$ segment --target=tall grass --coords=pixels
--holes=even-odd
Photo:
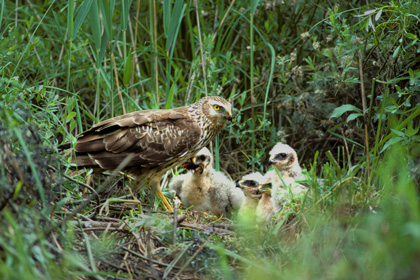
[[[0,202],[0,275],[4,278],[98,278],[117,275],[122,277],[175,276],[177,272],[193,274],[187,267],[195,268],[194,277],[242,278],[273,277],[279,278],[386,279],[418,277],[419,208],[418,210],[419,156],[420,73],[417,69],[417,56],[420,46],[418,30],[420,7],[416,1],[395,1],[366,4],[362,1],[283,1],[231,1],[108,1],[87,0],[62,2],[0,1],[0,112],[1,120],[0,189],[4,195]],[[190,104],[206,95],[220,95],[231,101],[234,108],[235,121],[222,131],[214,144],[217,166],[226,171],[235,179],[252,170],[266,171],[267,152],[278,141],[286,142],[297,150],[301,163],[305,166],[310,193],[301,203],[291,203],[272,225],[262,229],[247,226],[238,229],[232,238],[179,228],[175,231],[179,247],[172,245],[173,232],[167,216],[143,214],[137,207],[138,202],[124,186],[133,184],[124,177],[94,177],[92,186],[111,186],[96,199],[87,199],[94,190],[83,184],[91,172],[72,173],[68,162],[55,150],[58,144],[73,140],[74,136],[98,121],[132,111],[153,108],[169,108]],[[99,237],[83,229],[84,222],[100,211],[126,221],[136,241],[118,231],[114,235]],[[113,260],[120,260],[121,252],[126,254],[126,263],[139,264],[136,271],[125,270]],[[149,255],[135,259],[130,243],[135,243]],[[150,270],[138,260],[164,267],[162,273]],[[78,227],[70,223],[59,223],[66,217],[77,217]],[[97,243],[113,247],[105,258]],[[148,203],[147,190],[139,194],[142,202]],[[149,201],[150,211],[160,210],[158,206]],[[109,245],[108,237],[118,243]]]

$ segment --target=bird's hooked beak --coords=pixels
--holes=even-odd
[[[231,122],[233,119],[231,110],[230,110],[226,113],[228,113],[227,119]]]

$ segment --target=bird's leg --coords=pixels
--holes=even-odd
[[[172,207],[169,203],[166,198],[163,194],[160,187],[160,178],[155,176],[155,177],[152,178],[151,182],[151,186],[154,191],[159,198],[162,202],[167,212],[173,212],[173,208]]]

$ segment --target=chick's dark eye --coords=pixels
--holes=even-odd
[[[284,160],[287,156],[287,154],[285,153],[280,153],[276,155],[275,160]]]
[[[203,155],[202,154],[199,158],[200,161],[205,161],[206,157]]]
[[[256,181],[252,180],[248,180],[244,182],[244,185],[248,187],[254,187],[258,185]]]

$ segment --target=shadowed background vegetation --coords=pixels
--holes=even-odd
[[[420,8],[417,1],[217,1],[131,1],[125,0],[45,1],[41,3],[27,0],[0,2],[0,236],[0,274],[4,279],[111,278],[195,278],[252,279],[266,277],[301,279],[413,279],[419,276],[420,216],[418,201],[419,178],[420,50],[419,36]],[[207,95],[220,95],[233,103],[235,120],[220,133],[213,145],[216,167],[226,171],[235,180],[252,170],[265,172],[268,152],[279,140],[294,147],[306,172],[307,182],[311,191],[302,204],[292,204],[267,230],[248,227],[222,231],[178,226],[173,234],[171,216],[160,212],[158,202],[149,201],[148,189],[139,194],[144,210],[128,188],[132,183],[121,175],[95,177],[88,187],[85,183],[90,171],[75,172],[56,147],[99,121],[128,112],[153,108],[170,108],[192,103]],[[203,226],[226,222],[191,215],[189,223]],[[165,191],[169,179],[176,170],[163,178]]]

